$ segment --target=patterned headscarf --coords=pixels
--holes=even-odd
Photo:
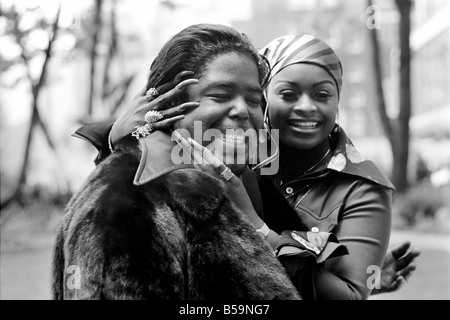
[[[288,35],[276,39],[270,42],[267,46],[263,48],[261,52],[267,59],[272,70],[271,76],[270,80],[279,72],[286,67],[298,63],[308,63],[317,65],[325,69],[332,77],[336,84],[339,95],[342,88],[342,77],[343,71],[341,62],[333,50],[327,44],[316,38],[310,35]]]

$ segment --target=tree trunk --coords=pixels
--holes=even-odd
[[[10,197],[0,204],[0,208],[3,209],[14,201],[20,200],[23,186],[26,180],[32,138],[33,134],[33,130],[36,124],[40,123],[52,148],[54,147],[49,137],[45,126],[40,118],[38,108],[38,101],[40,92],[44,84],[46,79],[48,66],[51,56],[52,47],[57,35],[59,19],[61,10],[61,6],[60,5],[54,22],[52,28],[53,33],[49,41],[45,54],[45,59],[43,63],[39,80],[35,85],[31,81],[32,95],[32,114],[28,130],[26,146],[22,165],[17,185],[14,191]],[[5,220],[3,216],[1,222],[2,224]]]
[[[394,137],[394,127],[392,122],[390,118],[388,117],[383,86],[383,81],[381,61],[380,46],[378,38],[378,33],[376,28],[372,28],[374,29],[369,29],[369,38],[371,43],[372,51],[372,61],[374,73],[375,89],[377,97],[377,107],[383,129],[390,143],[391,147],[391,150],[394,154],[394,147],[393,143]],[[368,0],[368,6],[370,7],[373,5],[372,0]]]
[[[109,40],[110,44],[109,47],[108,52],[105,59],[105,65],[103,74],[102,89],[102,101],[111,94],[112,89],[113,85],[111,81],[111,67],[115,56],[117,52],[118,37],[116,20],[116,16],[117,4],[116,0],[114,0],[110,3],[111,7],[110,11],[109,32]]]
[[[97,47],[100,31],[101,33],[102,21],[101,16],[102,10],[103,0],[96,0],[94,20],[94,29],[92,39],[92,43],[90,55],[90,74],[89,93],[88,108],[87,112],[89,117],[93,115],[93,108],[95,92],[96,63],[97,57]]]
[[[393,180],[399,193],[406,190],[408,186],[408,171],[409,143],[410,137],[409,122],[411,115],[411,53],[410,44],[411,22],[411,14],[412,0],[395,0],[400,14],[399,40],[400,44],[400,105],[398,123],[398,143],[396,146],[396,154],[394,154],[393,175]]]
[[[383,86],[380,50],[380,45],[378,40],[377,29],[375,28],[369,30],[369,38],[372,45],[372,61],[374,69],[375,84],[375,88],[377,95],[377,104],[381,122],[385,133],[389,141],[393,157],[392,175],[391,175],[392,181],[398,192],[404,192],[408,186],[408,169],[409,147],[409,121],[411,114],[411,99],[410,62],[411,58],[409,37],[411,24],[410,17],[410,13],[412,4],[412,0],[395,0],[400,14],[399,42],[400,44],[400,89],[399,114],[398,118],[394,119],[389,118],[387,114]],[[367,1],[368,6],[372,6],[372,0]]]

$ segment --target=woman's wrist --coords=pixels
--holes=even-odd
[[[258,232],[262,235],[264,239],[268,239],[267,238],[270,232],[270,230],[266,223],[264,223],[262,227],[255,230]]]
[[[281,236],[274,231],[272,230],[270,230],[269,234],[266,240],[268,241],[273,251],[275,251],[281,243]]]
[[[280,235],[275,232],[268,227],[266,223],[263,222],[263,226],[259,228],[256,228],[256,231],[262,236],[264,240],[268,241],[272,249],[275,251],[280,244]]]

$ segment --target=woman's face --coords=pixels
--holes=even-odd
[[[338,108],[338,92],[334,80],[324,68],[311,64],[299,63],[286,67],[274,76],[269,85],[267,91],[267,97],[269,109],[268,113],[270,124],[273,129],[279,129],[280,141],[286,145],[296,149],[302,150],[311,149],[318,146],[325,141],[333,128]]]
[[[254,152],[255,144],[250,142],[250,151],[249,147],[249,139],[244,139],[244,131],[250,132],[262,127],[262,112],[260,107],[262,96],[262,91],[259,81],[259,76],[256,63],[246,55],[232,52],[219,55],[206,65],[205,70],[199,78],[199,84],[191,86],[187,89],[188,100],[200,102],[200,106],[186,114],[184,119],[178,123],[177,127],[187,129],[193,138],[211,150],[225,163],[229,165],[236,164],[242,164],[247,161],[250,152]]]

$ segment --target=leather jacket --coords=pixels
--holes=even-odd
[[[378,168],[370,161],[363,158],[356,150],[342,129],[334,139],[333,152],[324,163],[313,172],[281,182],[278,177],[261,176],[259,183],[264,211],[263,219],[274,231],[281,233],[285,230],[309,230],[333,233],[347,249],[349,254],[336,257],[319,264],[313,259],[290,256],[281,259],[292,280],[304,299],[367,299],[374,284],[374,270],[381,272],[381,267],[389,242],[391,226],[391,192],[394,187]]]

